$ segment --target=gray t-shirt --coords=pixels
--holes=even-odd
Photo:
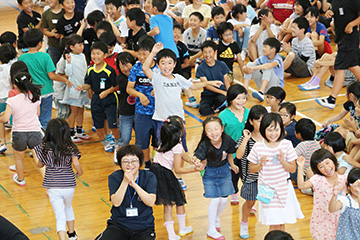
[[[200,30],[197,36],[195,37],[193,37],[191,28],[189,28],[185,30],[183,34],[183,41],[187,46],[189,50],[189,51],[196,52],[200,52],[202,43],[206,40],[206,30],[202,28],[200,28]]]
[[[299,42],[299,41],[298,37],[294,38],[293,39],[291,45],[292,43],[291,51],[293,52],[306,62],[308,69],[311,74],[313,73],[314,66],[316,58],[315,49],[311,39],[309,39],[306,35],[305,38]]]

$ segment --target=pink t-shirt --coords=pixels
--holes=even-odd
[[[330,200],[333,194],[333,186],[327,181],[325,176],[315,174],[309,179],[313,185],[314,194],[313,199],[313,210],[310,222],[310,232],[313,239],[318,240],[334,240],[336,236],[337,225],[340,213],[339,211],[332,213],[329,212],[328,208]],[[338,181],[343,185],[342,191],[342,195],[346,195],[346,175],[338,175]]]
[[[266,156],[268,161],[259,172],[258,186],[260,186],[263,184],[276,190],[273,198],[269,204],[264,204],[263,207],[266,208],[284,208],[286,204],[287,195],[289,186],[288,184],[289,172],[287,172],[278,159],[276,155],[280,154],[280,150],[284,153],[284,157],[287,162],[293,162],[297,157],[291,141],[285,139],[280,142],[278,147],[274,148],[270,148],[265,145],[264,140],[255,143],[248,157],[249,161],[255,164],[259,163],[261,157]]]
[[[12,109],[13,121],[13,125],[12,130],[15,132],[30,132],[32,131],[37,132],[41,132],[40,124],[37,113],[38,106],[40,105],[40,101],[33,103],[31,101],[25,94],[21,93],[13,97],[8,98],[6,102]]]
[[[154,159],[155,164],[156,163],[158,163],[162,166],[170,170],[172,170],[174,167],[174,155],[177,154],[182,154],[183,150],[181,143],[178,143],[178,144],[171,149],[171,150],[164,153],[156,152]]]

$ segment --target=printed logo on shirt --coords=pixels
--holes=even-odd
[[[234,58],[234,55],[230,47],[228,47],[225,51],[220,54],[220,58]]]
[[[176,87],[180,86],[178,82],[164,82],[163,85],[164,88],[169,87]]]
[[[137,85],[146,86],[152,86],[151,80],[149,78],[142,76],[136,76],[136,83]]]
[[[135,97],[133,96],[128,96],[127,99],[127,103],[130,105],[134,105],[135,103]]]

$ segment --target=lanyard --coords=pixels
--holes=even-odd
[[[127,189],[129,193],[130,203],[130,208],[133,208],[132,202],[136,194],[136,190],[134,188],[134,193],[132,197],[131,198],[130,186],[128,186],[128,189]],[[139,178],[139,174],[138,177],[136,181],[136,184],[138,184]]]

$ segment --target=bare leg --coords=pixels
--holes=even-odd
[[[73,233],[75,231],[74,226],[74,224],[75,220],[71,220],[73,221],[67,221],[67,225],[69,233]]]
[[[170,205],[164,205],[164,219],[165,223],[167,221],[172,221],[172,206]]]
[[[269,82],[269,80],[262,80],[261,86],[259,90],[260,91],[263,93],[265,93],[265,90]]]
[[[77,126],[83,126],[84,112],[84,107],[80,108],[78,108],[78,109],[76,117]]]
[[[295,54],[291,52],[292,53],[289,53],[284,61],[283,65],[284,67],[284,71],[289,68],[293,61],[295,57]]]
[[[345,75],[345,70],[335,70],[335,77],[333,87],[330,95],[335,98],[337,97],[340,91],[343,86]]]
[[[75,120],[78,113],[78,110],[79,108],[75,106],[70,106],[71,110],[71,114],[69,116],[67,120],[68,120],[69,126],[70,128],[74,128]]]
[[[249,58],[252,60],[250,61],[255,61],[258,57],[258,52],[257,48],[256,43],[250,40],[248,43],[248,48]]]
[[[248,219],[250,215],[250,212],[255,203],[255,201],[249,201],[247,200],[243,203],[242,208],[242,219],[241,221],[246,223],[247,221],[248,223]]]
[[[4,144],[6,144],[6,140],[5,127],[3,123],[0,123],[0,141],[1,145]]]
[[[57,232],[57,233],[60,240],[66,240],[66,232],[64,231],[61,231]]]
[[[104,128],[100,128],[102,129],[96,129],[96,132],[98,136],[101,141],[105,139],[105,132]]]

